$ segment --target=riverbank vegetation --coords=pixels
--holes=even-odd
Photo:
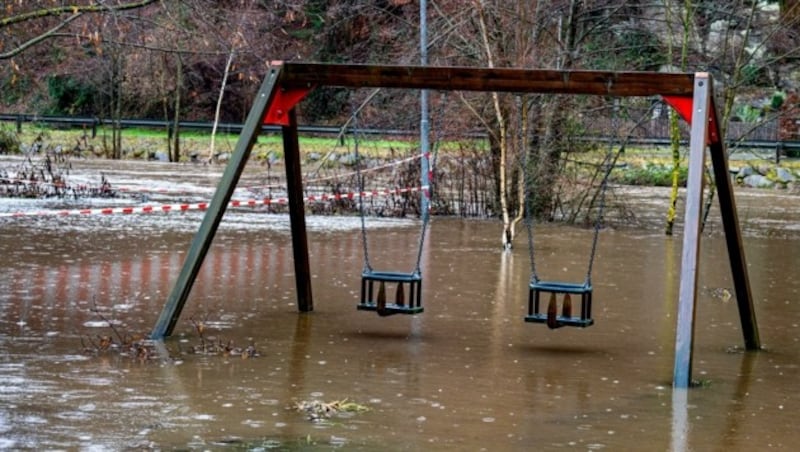
[[[605,222],[622,224],[631,218],[623,199],[616,199],[616,187],[625,185],[671,186],[673,174],[673,158],[669,146],[631,146],[624,149],[605,143],[581,142],[558,163],[559,169],[554,189],[558,200],[551,220],[581,224],[593,224],[600,200],[595,196],[601,187],[607,165],[612,165],[608,178],[608,210],[604,212]],[[354,137],[300,136],[307,196],[335,196],[360,191],[356,171],[363,171],[365,191],[420,187],[420,167],[418,142],[413,138],[359,137],[357,157]],[[101,159],[103,155],[93,151],[102,147],[103,130],[93,139],[82,130],[26,127],[21,134],[5,128],[5,135],[16,141],[16,151],[5,152],[27,156],[13,167],[0,168],[0,195],[23,197],[117,197],[137,202],[148,197],[129,191],[120,191],[113,180],[107,180],[101,173],[94,184],[70,183],[69,170],[84,161]],[[433,214],[468,217],[497,217],[499,213],[495,167],[489,141],[484,138],[450,139],[435,144],[431,159],[434,169]],[[734,181],[740,185],[794,189],[794,179],[800,168],[795,160],[784,160],[777,166],[772,151],[737,149],[732,153],[730,164]],[[249,187],[252,197],[284,196],[281,135],[261,135],[251,155],[251,165],[264,174],[269,187]],[[182,147],[191,154],[183,156],[179,165],[207,165],[220,171],[239,136],[224,134],[217,136],[219,154],[210,160],[193,157],[208,147],[209,133],[194,132],[182,135]],[[124,145],[126,160],[166,160],[163,151],[167,138],[162,132],[143,129],[126,130]],[[369,200],[366,206],[367,213],[385,216],[419,215],[419,196],[412,192],[394,195],[381,200]],[[327,203],[309,203],[310,212],[320,214],[358,213],[358,203],[349,198]],[[685,186],[686,165],[679,166],[678,186]],[[536,180],[523,181],[533,194]],[[517,161],[512,164],[519,170],[524,162]],[[270,208],[277,212],[286,207],[281,205]]]

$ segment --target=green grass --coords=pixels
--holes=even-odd
[[[90,131],[76,128],[63,129],[32,125],[25,125],[17,136],[22,144],[31,145],[40,135],[45,143],[54,146],[59,145],[72,148],[84,134],[89,135]],[[130,150],[137,154],[137,148],[167,150],[167,135],[163,129],[126,128],[122,133],[122,148]],[[415,140],[389,139],[373,139],[369,137],[359,137],[359,150],[360,154],[376,157],[383,157],[391,155],[403,155],[417,148],[419,143]],[[347,137],[343,145],[334,137],[299,136],[301,152],[325,154],[329,152],[340,153],[353,152],[354,141],[352,136]],[[211,133],[207,131],[187,130],[180,133],[181,147],[184,153],[198,152],[202,154],[210,148]],[[256,156],[263,156],[270,152],[282,155],[283,142],[280,134],[264,133],[258,139],[253,151]],[[215,152],[229,152],[233,150],[239,138],[239,134],[217,133],[215,140]],[[110,138],[111,130],[106,127],[98,127],[96,138],[87,138],[88,142],[96,149],[103,147],[104,140]]]
[[[633,167],[623,170],[612,172],[610,179],[615,183],[627,185],[658,186],[672,186],[673,169],[671,165],[664,165],[656,164],[643,167]],[[679,168],[678,182],[679,186],[685,186],[688,172],[684,165]]]
[[[610,177],[617,183],[640,185],[671,185],[671,171],[672,163],[671,152],[665,148],[632,148],[620,155],[617,164],[626,164],[628,169],[615,169]],[[17,134],[13,125],[0,125],[6,138],[16,136],[22,145],[30,145],[40,134],[45,144],[52,146],[60,145],[68,149],[73,148],[84,134],[88,135],[91,131],[77,128],[63,129],[31,124],[23,125],[22,133]],[[163,129],[127,128],[122,133],[123,148],[129,158],[141,158],[151,152],[165,152],[167,148],[167,135]],[[418,150],[419,142],[413,137],[406,139],[390,139],[365,136],[359,138],[359,151],[362,155],[381,158],[402,157]],[[341,144],[334,136],[300,136],[301,151],[306,155],[314,153],[324,156],[329,153],[344,154],[353,152],[354,141],[352,136],[347,136],[345,142]],[[209,153],[211,135],[209,131],[187,130],[180,134],[183,158],[195,152],[204,157]],[[486,140],[467,138],[443,142],[438,148],[439,152],[458,155],[465,150],[470,154],[488,152]],[[283,156],[283,146],[281,134],[266,133],[260,135],[253,150],[253,158],[259,160],[271,155]],[[239,138],[239,134],[217,133],[215,140],[215,153],[233,152]],[[87,143],[93,148],[96,155],[102,155],[102,149],[110,144],[111,129],[102,127],[97,129],[97,138],[87,138]],[[581,161],[599,163],[607,153],[605,149],[573,154],[568,158]],[[739,160],[736,152],[729,163],[733,167],[755,164],[766,164],[766,161]],[[781,166],[797,170],[800,166],[800,161],[782,161]],[[681,165],[680,181],[684,184],[686,175],[686,150]],[[588,167],[577,169],[579,173],[588,171]]]

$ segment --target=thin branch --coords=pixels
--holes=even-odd
[[[82,13],[76,13],[74,14],[52,29],[30,40],[7,52],[0,53],[0,60],[9,59],[15,57],[29,48],[38,44],[48,39],[55,37],[58,31],[82,15]]]
[[[210,141],[208,160],[210,162],[214,158],[215,148],[215,139],[219,122],[220,114],[225,90],[230,72],[231,66],[236,53],[235,44],[231,49],[226,62],[220,88],[216,106]]]
[[[112,39],[106,39],[100,36],[99,43],[139,49],[167,54],[186,54],[212,56],[219,56],[228,55],[228,51],[209,50],[207,51],[195,49],[191,51],[183,50],[179,48],[172,48],[143,44],[130,41],[123,41]],[[92,36],[88,34],[57,33],[52,36],[54,38],[82,39],[91,40]],[[237,54],[250,54],[250,52],[244,52],[238,49]]]
[[[95,4],[85,5],[69,5],[57,7],[40,9],[21,14],[0,19],[0,28],[2,28],[15,24],[51,16],[60,16],[66,14],[93,13],[98,12],[119,11],[140,8],[156,2],[158,0],[141,0],[136,2],[118,5]]]

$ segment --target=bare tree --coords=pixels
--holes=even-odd
[[[720,98],[720,128],[723,136],[731,140],[732,121],[745,119],[736,111],[751,110],[753,103],[765,105],[760,111],[757,120],[748,128],[753,132],[760,124],[767,124],[776,114],[774,90],[793,89],[793,82],[784,75],[796,70],[797,45],[791,45],[796,39],[800,9],[800,4],[784,2],[780,9],[768,2],[753,2],[741,0],[719,2],[680,0],[664,0],[659,7],[651,6],[651,18],[663,10],[664,24],[652,23],[653,30],[663,27],[664,42],[669,50],[669,64],[679,70],[710,70],[721,88],[717,93]],[[681,163],[679,130],[677,117],[672,112],[671,129],[673,160],[673,172],[672,189],[668,206],[665,233],[672,235],[678,199],[678,178]],[[711,180],[705,207],[706,216],[710,209],[714,193],[714,181]],[[679,52],[672,51],[677,47]]]
[[[590,66],[592,55],[585,56],[587,47],[593,44],[592,38],[599,33],[612,33],[612,19],[619,14],[625,2],[595,2],[591,4],[575,0],[527,2],[522,1],[512,2],[474,0],[471,10],[462,8],[458,14],[450,17],[446,25],[457,31],[445,42],[452,48],[442,51],[458,62],[493,67],[550,67],[562,69]],[[548,219],[553,219],[559,202],[557,196],[559,174],[563,166],[563,157],[574,145],[567,142],[570,119],[581,104],[570,97],[533,95],[518,96],[491,93],[484,96],[461,97],[489,134],[497,178],[497,198],[503,225],[501,244],[508,249],[516,234],[515,230],[526,209],[526,198],[535,200],[530,205],[533,214]],[[448,9],[443,2],[438,2],[439,11],[444,15]],[[564,217],[573,221],[579,217],[575,212]]]
[[[9,59],[19,55],[30,48],[55,37],[65,28],[81,16],[89,14],[104,14],[136,9],[155,3],[157,0],[143,0],[110,4],[102,1],[76,2],[72,4],[52,6],[52,2],[35,0],[23,2],[6,2],[4,9],[7,16],[0,20],[0,28],[5,36],[0,42],[0,59]],[[34,22],[45,22],[44,30],[41,26],[30,26]]]

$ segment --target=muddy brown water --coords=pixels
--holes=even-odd
[[[724,240],[716,213],[702,243],[693,377],[703,384],[686,392],[671,389],[681,237],[664,237],[659,228],[666,191],[655,189],[620,189],[638,220],[637,227],[603,230],[593,273],[595,325],[589,328],[553,330],[524,322],[530,266],[523,234],[510,254],[499,251],[499,225],[496,221],[434,218],[422,255],[424,314],[383,318],[356,310],[363,256],[357,217],[308,217],[315,311],[309,315],[296,312],[291,242],[287,216],[235,209],[226,215],[174,334],[164,345],[172,358],[143,362],[113,353],[85,353],[87,339],[112,332],[94,308],[125,334],[148,334],[175,280],[202,213],[111,216],[1,218],[0,226],[0,449],[129,450],[143,449],[374,450],[793,450],[800,436],[797,430],[800,311],[797,300],[800,283],[794,274],[800,253],[800,198],[782,192],[736,191],[746,254],[764,351],[745,354],[735,301],[719,295],[732,288]],[[544,279],[581,281],[586,271],[591,231],[563,226],[541,226],[536,228],[537,266]],[[370,256],[375,269],[411,270],[419,231],[416,220],[368,219]],[[217,178],[221,169],[119,163],[110,179],[148,186],[165,185],[175,175],[199,194]],[[245,345],[252,341],[261,356],[251,359],[185,353],[199,340],[190,318],[208,320],[207,336]],[[345,400],[365,405],[370,411],[333,416],[327,422],[313,422],[292,407],[302,400]],[[2,200],[0,211],[41,210],[59,201]]]

